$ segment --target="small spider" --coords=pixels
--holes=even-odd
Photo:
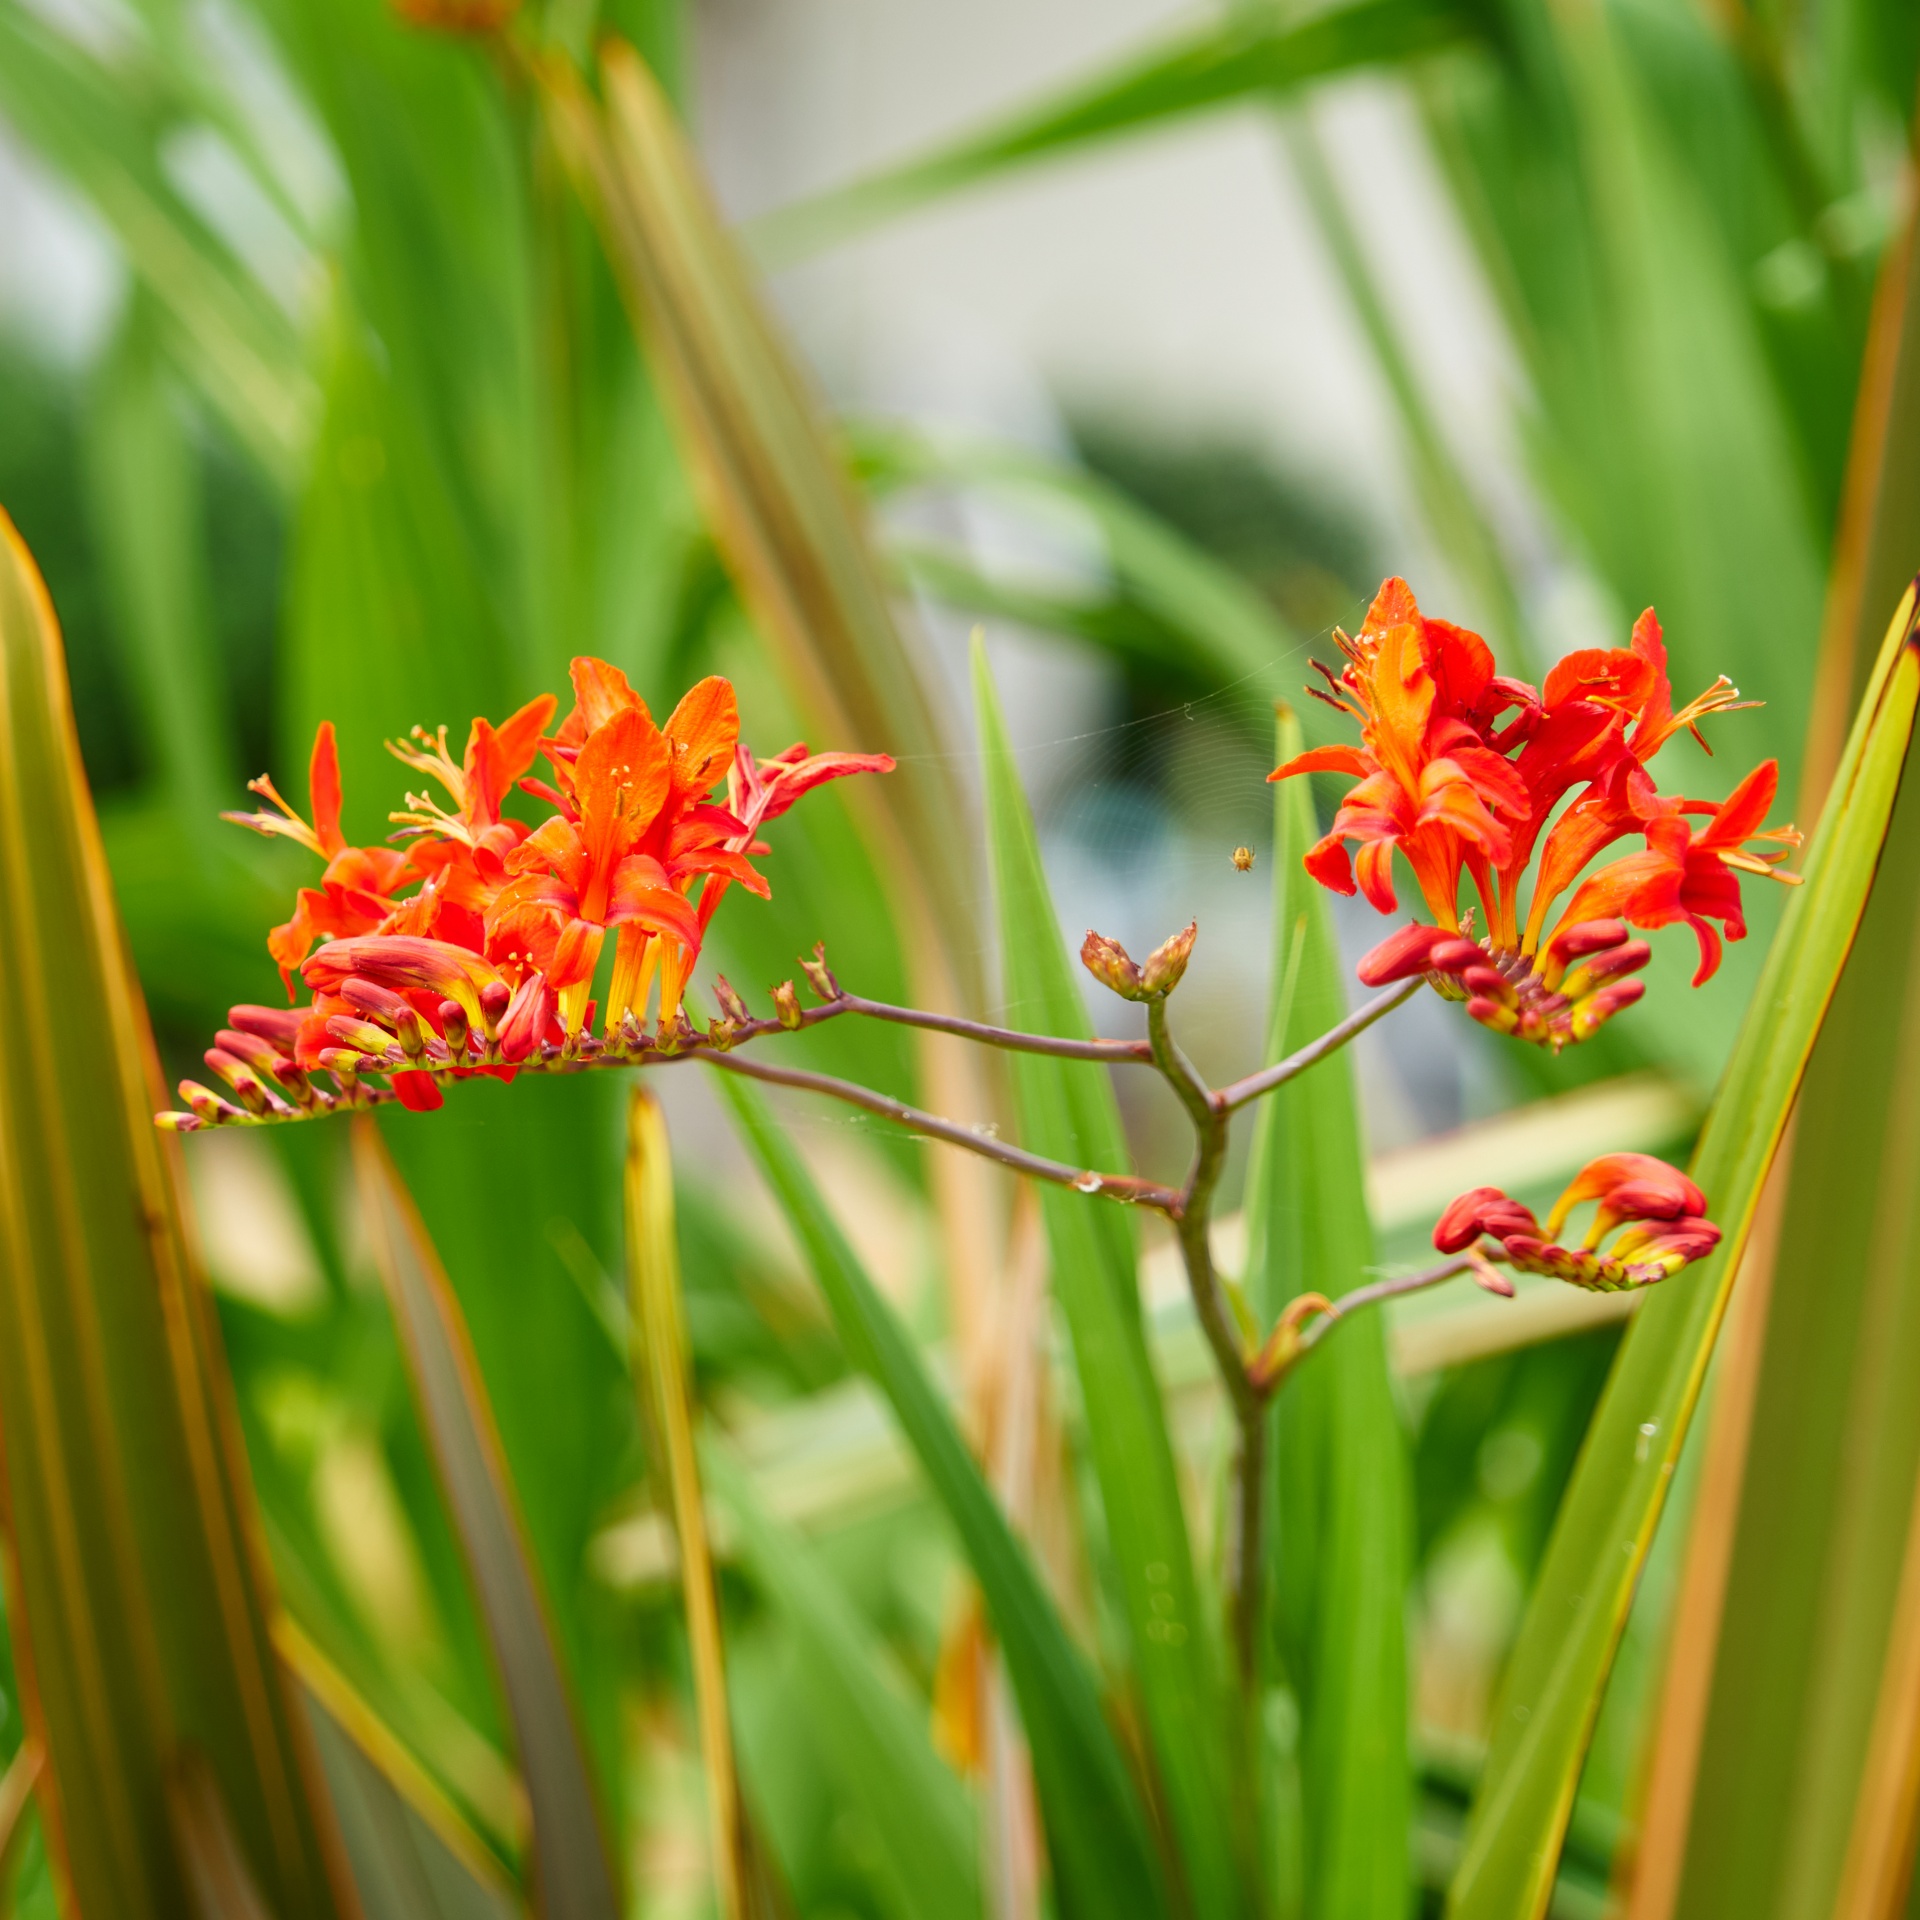
[[[1243,873],[1252,870],[1256,856],[1251,848],[1243,845],[1235,849],[1231,857],[1232,863],[1235,870]]]

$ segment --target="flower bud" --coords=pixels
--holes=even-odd
[[[1458,936],[1436,927],[1416,922],[1400,929],[1377,944],[1358,962],[1357,977],[1368,987],[1384,986],[1428,972],[1434,965],[1433,956],[1436,948],[1458,941]],[[1479,948],[1472,947],[1471,960],[1478,961],[1485,957]]]
[[[1166,940],[1150,954],[1142,970],[1142,983],[1148,996],[1164,997],[1176,988],[1185,972],[1197,934],[1197,922],[1190,922],[1187,927]]]
[[[842,998],[842,991],[837,980],[826,966],[824,943],[817,943],[811,960],[800,958],[799,963],[816,995],[824,1002],[830,1003]]]
[[[1089,929],[1082,946],[1080,956],[1085,967],[1098,979],[1121,997],[1137,1001],[1146,998],[1142,972],[1120,943]]]
[[[714,991],[726,1020],[733,1025],[745,1025],[751,1022],[752,1016],[744,1001],[723,975],[717,975],[714,984]]]
[[[771,996],[777,1016],[782,1027],[791,1030],[798,1030],[804,1022],[793,981],[789,980],[771,989]]]

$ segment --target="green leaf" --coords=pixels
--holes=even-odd
[[[1209,1917],[1247,1911],[1229,1795],[1231,1770],[1218,1619],[1196,1580],[1169,1432],[1139,1309],[1134,1223],[1120,1208],[1049,1186],[1039,1196],[1051,1256],[1054,1290],[1067,1322],[1111,1551],[1131,1635],[1134,1676],[1181,1866],[1196,1913]],[[974,685],[985,765],[989,835],[1002,945],[1004,999],[1015,1021],[1028,1031],[1091,1038],[1091,1024],[1055,915],[1037,840],[981,644],[975,640]],[[1128,1158],[1117,1102],[1105,1070],[1021,1053],[1010,1058],[1024,1147],[1068,1164],[1121,1171]]]
[[[980,1920],[981,1900],[977,1834],[966,1791],[928,1743],[926,1710],[889,1679],[890,1656],[801,1536],[768,1513],[738,1463],[716,1443],[702,1451],[706,1474],[734,1523],[737,1552],[749,1575],[777,1609],[798,1651],[797,1681],[814,1736],[850,1802],[865,1812],[883,1867],[882,1878],[898,1920]]]
[[[295,1628],[283,1623],[276,1636],[299,1683],[307,1720],[339,1814],[341,1835],[366,1920],[518,1920],[525,1908],[483,1842],[339,1672]]]
[[[612,1920],[622,1912],[611,1848],[538,1574],[459,1304],[417,1213],[374,1127],[356,1127],[356,1174],[375,1259],[401,1338],[420,1416],[463,1547],[510,1714],[531,1810],[540,1911],[549,1920]]]
[[[1017,164],[1255,96],[1267,96],[1359,69],[1401,63],[1463,42],[1472,31],[1472,9],[1448,0],[1364,0],[1295,24],[1270,6],[1202,25],[928,155],[850,185],[778,210],[755,223],[750,235],[756,254],[771,264],[782,264]]]
[[[1908,588],[1869,682],[1805,864],[1805,884],[1793,892],[1690,1167],[1725,1235],[1714,1256],[1650,1297],[1632,1321],[1563,1504],[1498,1702],[1491,1746],[1448,1910],[1458,1920],[1507,1920],[1544,1911],[1573,1794],[1610,1663],[1694,1408],[1768,1168],[1865,908],[1905,764],[1920,687],[1914,588]]]
[[[668,1482],[668,1505],[678,1545],[683,1606],[694,1674],[701,1758],[706,1779],[714,1870],[721,1909],[727,1920],[745,1920],[752,1867],[735,1762],[718,1600],[696,1452],[691,1391],[691,1369],[675,1223],[672,1166],[665,1118],[650,1092],[637,1086],[630,1096],[625,1192],[632,1359],[658,1466]]]
[[[0,1007],[0,1436],[4,1436],[10,1627],[30,1729],[48,1757],[41,1797],[50,1849],[78,1907],[97,1920],[184,1912],[187,1894],[168,1834],[168,1783],[184,1748],[197,1750],[257,1881],[283,1920],[348,1913],[352,1897],[330,1880],[330,1817],[267,1634],[272,1605],[218,1335],[183,1228],[174,1160],[150,1122],[161,1098],[151,1038],[129,970],[74,733],[59,636],[43,584],[10,522],[0,518]]]
[[[867,782],[853,801],[884,852],[903,917],[926,930],[910,949],[923,974],[972,993],[964,902],[970,895],[967,843],[954,824],[965,815],[943,731],[915,658],[903,643],[855,493],[807,377],[781,337],[716,209],[663,90],[630,46],[609,39],[599,56],[604,107],[593,102],[572,70],[553,62],[542,69],[544,103],[554,142],[597,221],[729,572],[802,711],[830,746],[893,752],[903,764],[883,782]]]
[[[983,488],[1029,511],[1090,518],[1103,540],[1117,591],[1116,601],[1072,601],[1057,595],[1022,593],[930,548],[895,547],[911,579],[953,603],[981,613],[998,613],[1083,636],[1117,653],[1162,665],[1172,660],[1200,680],[1223,685],[1236,706],[1265,726],[1271,696],[1296,669],[1299,638],[1247,580],[1099,477],[1009,446],[938,444],[909,430],[869,424],[853,433],[853,444],[868,487],[882,492],[931,483]]]
[[[1741,1313],[1765,1312],[1738,1337],[1757,1357],[1741,1393],[1729,1371],[1716,1390],[1710,1467],[1694,1529],[1725,1551],[1692,1556],[1675,1634],[1689,1661],[1650,1737],[1663,1737],[1637,1872],[1659,1910],[1701,1917],[1891,1912],[1909,1875],[1917,1737],[1913,1702],[1920,1567],[1920,1426],[1908,1384],[1920,1367],[1920,1234],[1913,1166],[1920,1102],[1920,978],[1913,969],[1920,890],[1920,783],[1907,782],[1895,809],[1873,894],[1815,1047],[1775,1185],[1785,1187],[1778,1231],[1747,1258]],[[1865,612],[1897,594],[1920,525],[1920,259],[1908,245],[1893,255],[1856,417],[1855,456],[1817,683],[1809,778],[1819,778],[1836,749],[1835,726],[1872,660]]]
[[[1384,1318],[1358,1315],[1284,1385],[1273,1411],[1272,1595],[1285,1666],[1301,1700],[1305,1913],[1399,1918],[1408,1911],[1411,1889],[1406,1614],[1411,1515],[1406,1445],[1389,1378]],[[1350,1053],[1343,1052],[1267,1097],[1256,1123],[1247,1182],[1247,1286],[1258,1324],[1270,1325],[1290,1299],[1307,1291],[1332,1297],[1366,1283],[1376,1255]],[[1317,835],[1307,785],[1297,779],[1276,787],[1274,965],[1265,1057],[1277,1061],[1337,1023],[1350,1011],[1327,895],[1307,878],[1300,860]],[[1302,751],[1298,720],[1283,709],[1277,746],[1280,763]]]
[[[1039,1580],[1027,1548],[1013,1534],[903,1325],[859,1261],[788,1137],[756,1087],[737,1075],[720,1074],[717,1084],[817,1278],[848,1356],[881,1390],[958,1537],[993,1621],[1026,1730],[1060,1908],[1076,1920],[1117,1913],[1165,1916],[1171,1911],[1141,1804],[1102,1710],[1094,1677]]]
[[[315,393],[291,322],[181,198],[167,176],[161,148],[182,103],[170,97],[166,81],[135,54],[111,68],[16,4],[0,5],[0,110],[45,159],[86,195],[126,251],[127,258],[168,319],[169,345],[268,473],[290,485],[307,444],[315,412]]]

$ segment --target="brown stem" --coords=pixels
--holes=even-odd
[[[1391,988],[1282,1061],[1232,1083],[1213,1095],[1229,1113],[1281,1086],[1313,1066],[1413,996],[1425,982],[1422,975]]]
[[[968,1150],[1025,1175],[1091,1195],[1148,1207],[1174,1217],[1182,1197],[1173,1189],[1132,1176],[1108,1174],[1047,1159],[849,1081],[810,1071],[779,1067],[734,1053],[703,1048],[696,1055],[710,1066],[766,1082],[839,1099],[916,1132]]]
[[[950,1034],[1008,1050],[1113,1064],[1149,1063],[1152,1057],[1147,1041],[1100,1038],[1089,1041],[1020,1032],[949,1015],[873,1001],[844,991],[820,1013],[845,1011],[928,1030]]]

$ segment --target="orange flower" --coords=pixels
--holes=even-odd
[[[327,861],[320,887],[300,889],[292,918],[270,932],[267,943],[292,999],[292,975],[317,939],[345,937],[375,931],[392,911],[392,895],[414,876],[408,853],[391,849],[349,847],[340,828],[342,793],[334,728],[328,720],[318,727],[309,770],[311,826],[286,803],[266,774],[248,782],[249,789],[270,801],[279,812],[226,812],[221,817],[267,836],[291,839]]]
[[[312,825],[293,812],[265,777],[250,784],[276,811],[226,816],[261,832],[295,839],[328,862],[320,889],[302,889],[293,918],[268,941],[290,990],[298,967],[315,998],[282,1017],[240,1007],[206,1060],[240,1098],[240,1108],[186,1082],[184,1125],[325,1111],[362,1100],[360,1075],[383,1074],[408,1107],[438,1106],[441,1081],[481,1072],[507,1078],[543,1049],[588,1050],[591,982],[609,929],[617,941],[606,1033],[622,1051],[634,1044],[654,972],[661,974],[660,1029],[675,1027],[684,983],[722,893],[736,882],[764,897],[769,887],[748,856],[766,851],[755,832],[813,786],[845,773],[891,769],[887,756],[809,755],[803,745],[761,763],[740,743],[736,699],[728,681],[711,676],[690,690],[662,729],[616,667],[584,656],[571,663],[575,705],[554,734],[546,734],[558,702],[541,695],[498,727],[476,718],[457,765],[443,728],[388,747],[445,792],[410,793],[393,819],[403,848],[352,849],[341,834],[338,761],[332,724],[320,727],[310,773]],[[515,788],[550,804],[552,815],[535,827],[504,810]],[[553,785],[528,777],[540,753],[552,763]],[[332,1073],[338,1093],[314,1085],[313,1073]],[[736,806],[710,798],[724,778]]]
[[[1706,1217],[1706,1197],[1690,1178],[1665,1163],[1640,1153],[1615,1153],[1592,1161],[1560,1195],[1543,1226],[1526,1206],[1493,1187],[1480,1187],[1460,1196],[1445,1210],[1433,1233],[1433,1245],[1446,1255],[1475,1249],[1483,1236],[1496,1241],[1512,1266],[1597,1291],[1618,1291],[1654,1284],[1714,1250],[1722,1231]],[[1589,1200],[1597,1203],[1591,1226],[1576,1249],[1555,1243],[1573,1209]],[[1610,1250],[1602,1251],[1602,1242],[1624,1226]]]
[[[1727,805],[1660,798],[1645,765],[1673,735],[1711,713],[1749,705],[1724,678],[1676,712],[1661,629],[1650,609],[1637,621],[1629,648],[1576,650],[1554,666],[1542,692],[1494,674],[1491,655],[1477,635],[1422,616],[1404,581],[1384,583],[1356,640],[1336,635],[1349,663],[1319,696],[1361,722],[1361,746],[1315,748],[1276,770],[1273,780],[1316,770],[1357,775],[1327,835],[1305,856],[1308,872],[1337,892],[1361,892],[1383,913],[1396,905],[1391,868],[1396,849],[1407,858],[1435,924],[1392,935],[1361,962],[1361,977],[1374,985],[1424,972],[1486,1024],[1554,1048],[1584,1037],[1644,990],[1624,976],[1645,965],[1651,949],[1628,937],[1628,924],[1652,929],[1686,919],[1702,942],[1701,982],[1718,964],[1717,918],[1731,939],[1744,934],[1735,869],[1794,881],[1774,868],[1784,854],[1746,854],[1745,840],[1799,841],[1794,829],[1761,830],[1778,775],[1771,761],[1750,775]],[[1580,888],[1567,910],[1549,924],[1553,905],[1608,845],[1637,832],[1649,850],[1616,862]],[[1459,897],[1463,875],[1473,881],[1488,932],[1480,942],[1462,938]],[[1694,840],[1680,815],[1712,812],[1716,824]],[[1540,861],[1523,927],[1521,892],[1537,847]]]

